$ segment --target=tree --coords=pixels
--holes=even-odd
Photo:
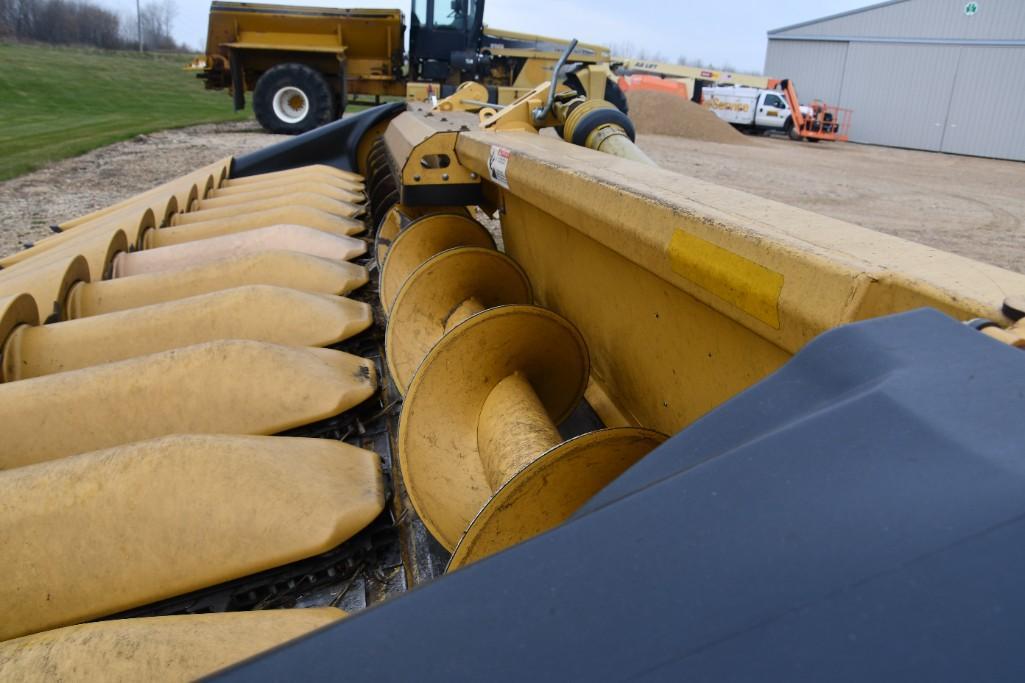
[[[164,50],[178,50],[179,46],[172,36],[174,18],[177,16],[177,7],[174,0],[151,0],[141,7],[141,20],[144,45],[149,49]]]
[[[120,19],[115,13],[85,0],[0,0],[0,35],[12,36],[17,38],[59,44],[86,44],[108,49],[117,49],[125,46],[120,36]]]

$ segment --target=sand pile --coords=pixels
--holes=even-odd
[[[629,106],[629,114],[638,134],[657,134],[704,140],[714,142],[741,144],[748,144],[748,140],[741,133],[709,111],[697,104],[673,94],[648,90],[631,90],[627,95]]]

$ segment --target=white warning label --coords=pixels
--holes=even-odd
[[[491,179],[498,184],[509,190],[507,171],[508,161],[511,153],[508,149],[496,146],[492,146],[490,152],[488,166]]]

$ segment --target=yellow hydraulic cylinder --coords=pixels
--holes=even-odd
[[[261,183],[271,180],[278,182],[285,182],[294,181],[298,178],[312,176],[334,178],[350,181],[363,182],[364,178],[360,174],[335,168],[327,165],[315,164],[281,171],[271,172],[239,178],[227,178],[222,185],[231,187],[246,184]]]
[[[408,277],[429,258],[442,251],[459,246],[470,246],[495,249],[494,239],[484,226],[463,213],[429,214],[413,221],[393,240],[387,252],[385,261],[381,268],[380,285],[380,299],[385,312],[389,312],[399,290]]]
[[[250,186],[242,186],[230,192],[234,188],[227,188],[223,191],[216,191],[206,198],[196,202],[193,210],[243,205],[257,200],[271,197],[288,196],[304,192],[312,193],[339,201],[356,204],[365,202],[366,197],[362,190],[354,190],[341,188],[325,182],[312,182],[308,183],[272,184],[266,187],[260,185]]]
[[[0,538],[4,538],[4,551],[0,556],[0,604],[4,604],[4,617],[0,622],[0,640],[94,619],[319,554],[339,545],[373,521],[383,509],[385,498],[380,459],[375,453],[333,440],[283,437],[247,437],[216,435],[172,435],[0,473]]]
[[[234,204],[177,214],[171,218],[170,226],[180,226],[254,213],[277,208],[286,208],[305,207],[314,208],[342,218],[353,218],[365,212],[364,206],[336,200],[326,196],[310,192],[300,192],[294,194],[265,197],[240,204]]]
[[[368,304],[332,295],[312,293],[266,285],[250,285],[102,315],[35,327],[29,319],[14,328],[5,340],[0,338],[0,381],[9,382],[74,370],[211,341],[226,339],[243,339],[295,346],[322,347],[342,341],[368,328],[372,323],[372,309]]]
[[[193,681],[334,622],[346,616],[343,611],[332,607],[150,617],[107,621],[65,627],[0,643],[0,679],[27,683],[59,680],[152,681]]]
[[[212,342],[53,375],[0,385],[0,432],[3,436],[0,469],[8,469],[173,433],[273,434],[340,414],[370,397],[378,386],[374,362],[336,350],[289,347],[254,341],[229,340]]]
[[[432,534],[445,547],[454,551],[450,568],[462,566],[545,531],[567,519],[583,503],[666,437],[653,431],[633,428],[604,429],[562,442],[556,427],[579,403],[588,380],[588,356],[582,337],[572,325],[552,312],[535,306],[507,305],[480,312],[451,329],[429,352],[412,379],[403,407],[398,444],[403,479],[413,505]]]
[[[51,319],[58,320],[62,318],[68,293],[77,282],[90,282],[89,266],[82,255],[73,255],[62,258],[47,259],[40,263],[24,264],[15,268],[0,270],[0,298],[29,294],[37,306],[37,314],[40,321]]]
[[[360,239],[342,235],[336,235],[300,225],[279,224],[220,236],[169,245],[135,252],[119,254],[114,261],[112,272],[114,278],[173,270],[178,270],[227,258],[260,253],[273,250],[285,250],[338,261],[347,261],[363,255],[367,249],[367,243]]]
[[[346,236],[355,235],[364,231],[366,227],[363,222],[349,218],[342,218],[315,208],[301,207],[282,207],[213,220],[150,231],[144,237],[144,245],[146,249],[242,232],[249,230],[281,224],[300,225],[332,234]]]
[[[66,319],[82,318],[155,304],[246,285],[273,285],[322,294],[344,295],[366,284],[369,276],[365,267],[339,260],[324,258],[294,251],[272,250],[229,256],[179,269],[154,272],[90,283],[78,283],[71,288],[66,301],[65,314]],[[176,249],[180,247],[167,247],[161,249]]]

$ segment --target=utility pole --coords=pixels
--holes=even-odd
[[[141,19],[140,0],[136,0],[137,10],[137,21],[138,41],[139,51],[141,54],[144,50]]]

